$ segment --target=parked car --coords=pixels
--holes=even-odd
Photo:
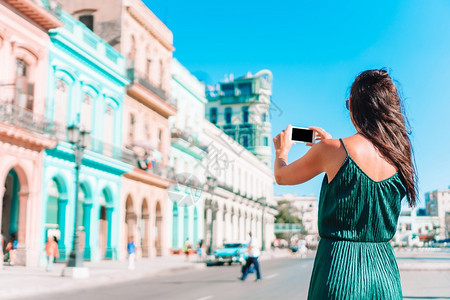
[[[230,265],[234,262],[243,264],[247,258],[247,253],[248,247],[246,242],[226,242],[223,247],[214,251],[215,262],[222,265],[226,263]]]

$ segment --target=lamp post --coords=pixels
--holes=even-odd
[[[86,146],[86,140],[87,132],[80,129],[78,126],[72,125],[67,128],[68,137],[68,141],[72,146],[74,152],[75,162],[75,191],[74,227],[74,233],[73,244],[66,268],[63,271],[63,276],[68,276],[76,278],[85,278],[89,276],[88,268],[83,268],[83,254],[80,250],[79,244],[78,219],[79,191],[80,187],[79,176],[80,170],[82,163],[82,159]]]
[[[210,238],[208,250],[208,254],[210,255],[212,254],[213,242],[213,215],[214,217],[213,207],[212,202],[213,204],[213,191],[214,191],[217,179],[216,178],[211,176],[207,176],[207,179],[208,191],[210,195],[210,208],[211,212],[210,229],[209,227],[210,234]]]

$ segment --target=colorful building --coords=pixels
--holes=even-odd
[[[0,206],[1,224],[1,232],[7,243],[12,233],[16,236],[18,244],[16,264],[31,266],[38,265],[40,249],[39,245],[40,237],[39,230],[40,224],[41,202],[40,192],[44,153],[44,149],[52,148],[57,144],[51,124],[44,119],[45,101],[47,82],[49,37],[47,31],[62,25],[56,16],[58,11],[45,5],[40,1],[21,0],[9,1],[0,1],[0,146],[0,198],[3,202]]]
[[[121,252],[120,258],[125,259],[127,240],[132,237],[136,245],[137,257],[142,257],[168,254],[166,218],[168,206],[168,188],[170,183],[168,172],[168,157],[170,146],[170,131],[168,118],[175,115],[177,110],[169,95],[171,78],[170,67],[173,49],[173,33],[139,0],[118,0],[104,1],[100,0],[80,1],[62,0],[63,8],[85,24],[126,57],[128,76],[131,81],[124,101],[124,122],[122,128],[123,144],[134,151],[139,157],[139,163],[131,172],[124,174],[122,179],[120,229],[119,237]]]
[[[59,143],[56,148],[46,150],[42,186],[42,196],[40,234],[40,250],[44,248],[48,236],[56,235],[59,239],[60,260],[66,259],[72,247],[74,232],[75,198],[75,164],[73,146],[66,140],[66,127],[72,125],[77,125],[89,133],[87,146],[85,150],[80,171],[80,181],[79,202],[77,212],[81,232],[80,239],[81,247],[84,251],[84,258],[88,260],[117,259],[119,252],[119,237],[121,209],[121,175],[132,170],[135,160],[132,152],[122,149],[122,120],[123,116],[125,87],[129,82],[126,76],[125,59],[112,47],[101,39],[82,23],[62,11],[59,17],[65,26],[50,31],[51,44],[49,56],[49,77],[47,86],[46,109],[45,118],[57,125]],[[40,262],[45,263],[44,253]]]
[[[180,251],[187,239],[194,246],[204,238],[204,224],[203,220],[204,200],[203,185],[205,181],[206,173],[201,163],[207,154],[207,146],[202,143],[203,119],[206,101],[205,94],[205,85],[196,78],[180,63],[173,58],[172,68],[171,97],[176,101],[178,110],[177,115],[170,118],[171,130],[171,143],[169,164],[173,171],[177,184],[170,187],[169,192],[169,208],[166,216],[168,227],[168,247],[174,254]]]
[[[253,75],[249,72],[247,75],[234,79],[231,74],[224,82],[219,83],[217,87],[208,86],[207,93],[208,102],[206,108],[206,117],[210,122],[214,124],[252,153],[267,165],[271,166],[271,147],[269,143],[271,136],[271,126],[269,118],[272,89],[272,73],[268,70],[262,70]]]

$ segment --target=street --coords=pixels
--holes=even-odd
[[[244,283],[237,279],[240,274],[241,265],[207,267],[206,269],[180,273],[172,275],[145,278],[145,279],[82,290],[29,298],[27,299],[75,299],[96,299],[100,300],[121,299],[241,299],[306,299],[309,282],[309,278],[314,258],[299,259],[291,258],[285,258],[261,262],[261,271],[263,279],[261,282],[254,282],[255,274],[250,274]]]
[[[306,299],[313,262],[313,257],[301,259],[289,257],[264,261],[260,262],[263,281],[254,283],[255,274],[249,274],[246,282],[242,282],[236,279],[240,274],[241,265],[209,267],[205,269],[164,274],[126,282],[58,293],[43,295],[24,299],[81,299],[85,300],[94,299],[190,299],[194,300],[199,299],[205,300],[210,299]],[[427,270],[413,269],[401,270],[401,275],[404,299],[450,299],[450,271],[447,269],[439,271],[431,269]],[[419,268],[426,265],[435,264],[436,258],[431,257],[423,258],[408,257],[406,265],[415,265]],[[442,263],[448,263],[448,257],[438,259]],[[401,258],[399,262],[400,267],[405,259]]]

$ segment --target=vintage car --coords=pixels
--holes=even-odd
[[[214,258],[216,263],[222,265],[226,263],[230,265],[234,262],[243,264],[247,258],[247,252],[248,248],[247,246],[247,242],[225,242],[223,248],[218,249],[214,251]]]

